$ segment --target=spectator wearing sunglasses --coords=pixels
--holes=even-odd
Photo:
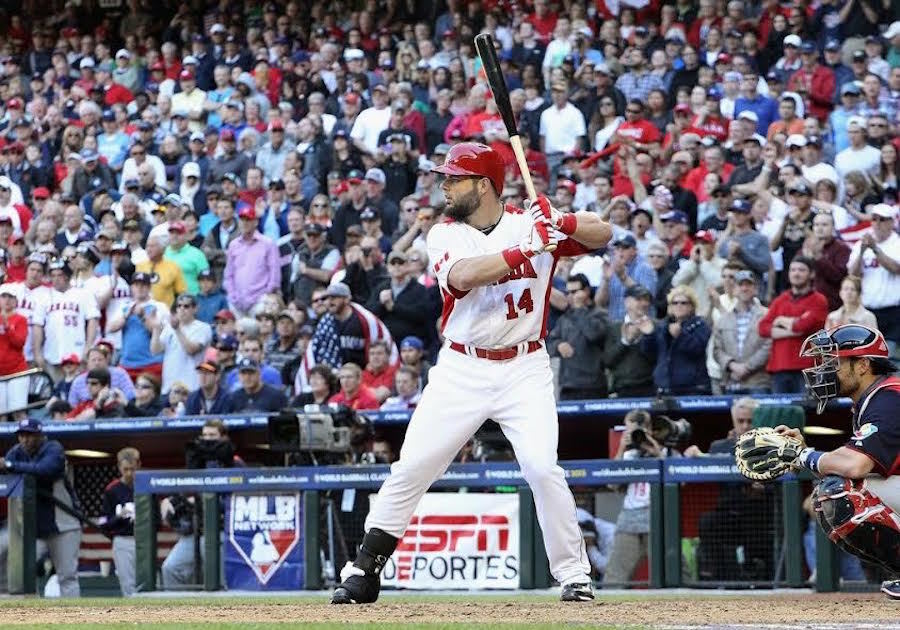
[[[206,349],[212,341],[212,330],[209,324],[196,319],[197,303],[193,295],[181,295],[176,299],[174,311],[169,318],[158,318],[152,333],[150,345],[151,352],[163,354],[162,387],[163,394],[167,394],[177,380],[183,381],[190,392],[198,388],[200,384],[197,372],[188,368],[195,367],[201,363]]]

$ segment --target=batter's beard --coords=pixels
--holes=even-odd
[[[455,197],[453,203],[447,205],[444,211],[446,215],[455,220],[464,221],[478,209],[480,203],[480,199],[477,191],[473,190],[463,195]]]

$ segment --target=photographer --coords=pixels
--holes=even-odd
[[[140,468],[140,453],[136,448],[126,447],[117,452],[117,466],[120,476],[107,485],[102,496],[102,515],[100,520],[104,533],[112,537],[112,550],[115,569],[123,596],[132,596],[135,592],[134,494],[133,489],[135,472]]]
[[[714,509],[701,515],[698,523],[699,545],[697,551],[698,578],[702,580],[767,580],[772,578],[772,543],[775,533],[772,528],[775,486],[756,483],[739,482],[720,484],[718,500]],[[738,438],[752,428],[753,412],[760,404],[750,396],[735,399],[731,407],[732,427],[724,438],[712,442],[708,455],[726,456],[733,453]],[[685,457],[701,457],[706,455],[694,444],[685,449]]]
[[[194,522],[202,523],[202,517],[193,497],[185,497],[180,494],[164,498],[160,503],[160,517],[166,522],[179,534],[179,538],[161,565],[162,585],[164,589],[178,588],[193,583],[195,560],[195,534],[200,534],[200,560],[205,557],[204,534],[194,531]],[[234,452],[234,447],[227,434],[227,429],[221,420],[213,419],[205,422],[199,437],[189,444],[186,450],[187,467],[193,469],[232,467],[243,467],[244,463]],[[224,499],[226,495],[220,495],[220,501]],[[199,511],[195,518],[195,510]],[[220,540],[224,541],[224,537],[220,536]]]
[[[81,541],[81,522],[69,512],[78,509],[77,499],[66,473],[67,464],[64,449],[60,442],[47,439],[43,432],[43,425],[36,419],[25,419],[18,423],[17,438],[18,444],[12,447],[0,461],[0,472],[14,474],[29,474],[35,478],[37,489],[36,522],[36,536],[38,540],[37,557],[48,551],[59,581],[61,597],[80,597],[78,577],[78,552]],[[7,591],[7,562],[8,534],[4,529],[0,534],[0,590]]]
[[[628,483],[622,509],[616,523],[616,529],[603,584],[625,584],[629,582],[635,569],[647,553],[650,512],[650,484],[645,482]],[[634,409],[624,417],[625,429],[615,459],[620,460],[634,460],[644,458],[663,458],[681,455],[663,444],[677,441],[678,429],[684,432],[685,421],[673,422],[663,415],[654,420],[646,410]]]

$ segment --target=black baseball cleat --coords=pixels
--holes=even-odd
[[[885,594],[890,598],[896,600],[900,600],[900,579],[896,580],[891,580],[883,582],[881,586],[881,591]]]
[[[585,583],[571,583],[563,586],[560,597],[560,601],[566,602],[571,601],[575,601],[579,602],[586,601],[592,601],[594,598],[593,588],[591,582]]]
[[[348,562],[342,570],[340,575],[342,582],[336,587],[332,597],[331,604],[364,604],[376,602],[380,591],[380,577],[376,574],[368,573]]]

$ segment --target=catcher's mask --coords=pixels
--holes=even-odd
[[[818,401],[817,414],[823,412],[828,400],[839,396],[839,386],[837,374],[840,364],[840,358],[889,358],[889,351],[883,335],[877,331],[861,325],[850,324],[840,326],[830,331],[822,330],[808,337],[801,346],[800,357],[812,358],[815,366],[802,370],[808,391]]]

